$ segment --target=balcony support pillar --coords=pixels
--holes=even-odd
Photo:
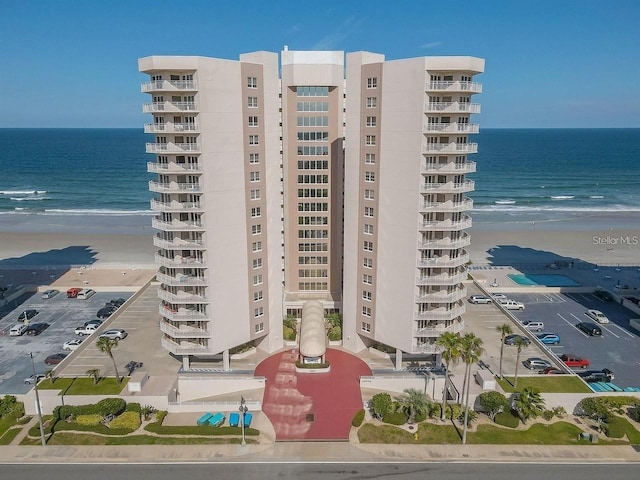
[[[401,370],[402,368],[402,350],[398,349],[396,349],[395,360],[395,370]]]
[[[183,365],[182,366],[183,370],[187,371],[190,370],[190,356],[188,355],[183,355],[182,357],[182,361]]]
[[[224,371],[230,371],[230,358],[229,349],[227,349],[223,351],[223,367]]]

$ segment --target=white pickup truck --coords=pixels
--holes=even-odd
[[[507,299],[506,299],[499,300],[500,303],[505,309],[510,310],[524,310],[525,308],[524,304],[513,300]]]
[[[89,335],[93,334],[99,327],[99,325],[93,324],[89,324],[85,326],[77,327],[75,330],[75,334],[78,335],[82,336]]]

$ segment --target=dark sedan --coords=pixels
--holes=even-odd
[[[531,342],[528,338],[521,335],[515,334],[511,334],[513,335],[508,335],[505,337],[504,344],[507,345],[515,345],[518,338],[523,340],[525,346],[528,346]]]
[[[27,335],[35,336],[39,335],[50,326],[48,323],[36,323],[29,325],[29,327],[23,332]]]
[[[117,307],[110,305],[111,306],[106,306],[102,308],[97,312],[96,316],[100,319],[105,319],[112,315],[117,309]]]
[[[57,354],[49,355],[49,356],[45,358],[44,363],[47,365],[56,365],[63,361],[66,358],[67,354],[63,353],[59,353]]]

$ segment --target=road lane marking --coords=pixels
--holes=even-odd
[[[602,325],[601,324],[601,328],[602,328],[607,331],[611,334],[617,338],[621,338],[619,336],[614,333],[608,328]]]
[[[624,333],[629,336],[629,337],[634,338],[637,336],[632,333],[628,332],[627,330],[623,328],[618,325],[614,324],[613,326],[614,326],[619,329],[622,333]]]

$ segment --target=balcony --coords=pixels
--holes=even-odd
[[[435,258],[424,259],[418,260],[417,265],[419,267],[425,268],[448,267],[455,267],[467,264],[469,260],[469,254],[465,253],[465,254],[455,257],[444,256]]]
[[[166,338],[162,338],[161,342],[161,346],[165,349],[174,354],[179,355],[196,355],[201,354],[208,353],[208,349],[206,346],[188,342],[183,341],[179,343],[174,342]]]
[[[464,218],[458,221],[445,220],[441,221],[429,221],[421,222],[419,226],[419,231],[456,231],[465,229],[471,227],[472,223],[471,217],[465,215]]]
[[[455,202],[451,201],[439,202],[424,202],[420,205],[419,210],[421,213],[438,212],[458,212],[470,210],[473,208],[473,199],[464,199],[463,201]]]
[[[460,273],[449,275],[451,274],[442,274],[427,276],[420,276],[416,277],[416,285],[455,285],[467,279],[467,272],[458,272]]]
[[[154,80],[156,81],[144,82],[141,85],[141,92],[146,93],[150,92],[173,91],[197,91],[197,83],[193,80]]]
[[[160,322],[160,331],[174,338],[210,338],[211,336],[210,332],[202,329],[190,327],[184,325],[179,328],[165,322]]]
[[[173,304],[188,304],[205,303],[209,303],[209,300],[202,296],[181,291],[176,294],[170,292],[159,288],[157,292],[159,298]]]
[[[476,162],[468,161],[462,163],[449,162],[447,163],[424,163],[421,167],[421,173],[426,173],[430,174],[439,173],[464,174],[476,172]]]
[[[174,143],[170,142],[168,143],[146,143],[146,153],[165,154],[197,153],[200,153],[200,145],[196,143]]]
[[[173,239],[172,241],[163,239],[156,235],[153,238],[153,245],[159,248],[170,250],[201,250],[206,249],[202,240],[195,240],[193,239],[189,240],[177,238]]]
[[[425,133],[465,133],[472,134],[479,133],[479,124],[470,124],[448,123],[431,123],[425,122],[424,129]],[[152,133],[151,131],[146,133]]]
[[[424,139],[422,146],[422,151],[426,153],[456,154],[465,153],[477,153],[478,143],[458,143],[454,142],[446,143],[428,143],[427,139]]]
[[[452,240],[449,238],[436,239],[425,241],[420,244],[420,248],[427,249],[455,249],[462,248],[466,247],[470,245],[470,237],[468,234],[464,234],[464,236],[456,240]]]
[[[152,218],[152,228],[165,231],[204,231],[205,229],[203,222],[187,222],[176,220],[170,222],[166,221],[162,221],[156,218]]]
[[[153,134],[156,133],[181,133],[185,132],[196,133],[199,131],[199,127],[197,125],[190,123],[155,123],[151,124],[144,124],[144,132]]]
[[[169,268],[206,268],[206,261],[192,257],[185,257],[177,254],[174,258],[170,258],[157,254],[155,256],[155,263]]]
[[[465,306],[457,306],[453,308],[448,310],[444,309],[438,309],[430,311],[415,314],[415,320],[434,320],[439,321],[452,320],[460,316],[465,313]]]
[[[474,181],[468,180],[467,181],[454,183],[455,182],[437,183],[425,183],[421,185],[421,192],[426,193],[460,193],[469,192],[474,190]]]
[[[189,193],[202,193],[202,187],[197,183],[182,183],[174,182],[162,183],[153,181],[149,181],[149,189],[151,192],[162,193],[180,193],[184,192]]]
[[[482,93],[482,84],[480,83],[464,81],[432,81],[427,83],[426,91],[431,92],[454,92],[477,93]]]
[[[186,112],[197,112],[196,104],[193,102],[154,102],[147,104],[143,104],[143,113]]]
[[[442,348],[434,343],[425,343],[413,346],[410,353],[419,354],[437,354],[442,352]]]
[[[457,333],[461,332],[464,328],[464,322],[456,322],[448,326],[444,325],[439,325],[432,327],[418,328],[414,329],[413,334],[414,336],[427,337],[437,337],[443,333],[449,332],[452,333]]]
[[[205,279],[201,277],[197,277],[189,275],[178,274],[174,277],[169,275],[158,272],[156,275],[156,280],[170,286],[205,286],[207,283]]]
[[[194,202],[179,202],[175,201],[169,202],[162,202],[152,199],[151,202],[151,210],[159,212],[202,212],[203,208],[200,203]]]
[[[176,311],[169,308],[168,306],[160,305],[159,308],[159,314],[164,317],[173,321],[205,321],[209,320],[208,316],[204,313],[189,309],[181,308]]]
[[[453,292],[447,293],[445,289],[441,292],[435,292],[416,297],[416,303],[452,303],[460,300],[466,297],[467,293],[467,289],[464,285],[458,288]]]
[[[479,114],[481,110],[480,104],[461,102],[429,102],[425,104],[424,108],[426,112],[435,113],[464,113]]]
[[[173,173],[178,174],[189,174],[202,173],[200,164],[196,163],[179,163],[171,162],[167,163],[149,162],[147,164],[147,171],[151,173],[165,174],[169,174]]]

